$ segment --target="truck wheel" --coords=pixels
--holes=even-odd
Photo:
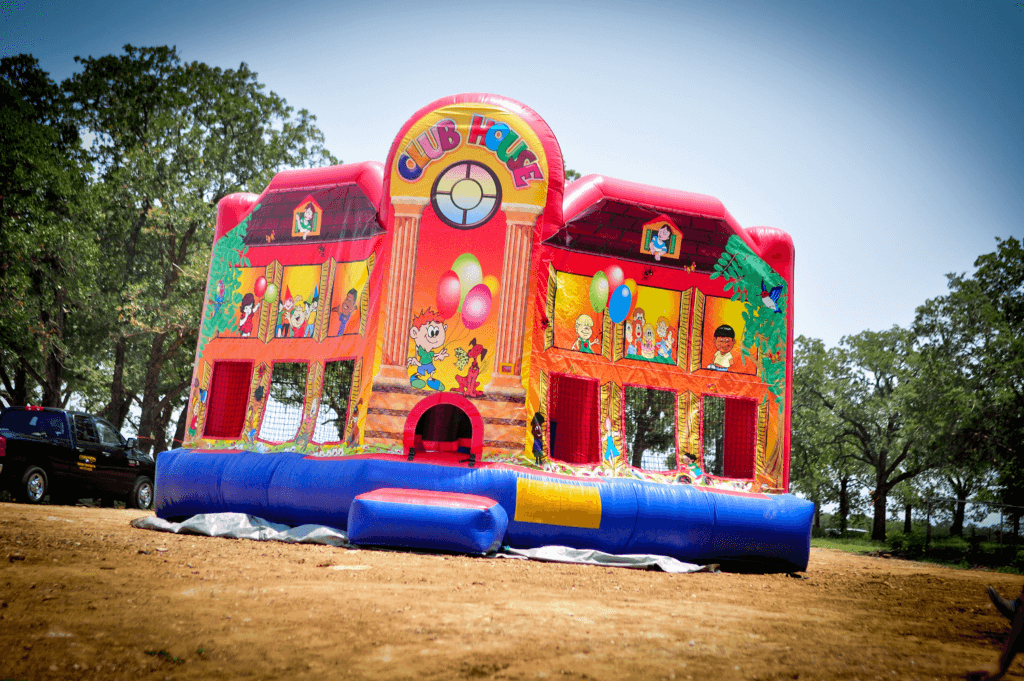
[[[21,503],[40,504],[43,500],[47,493],[48,487],[48,480],[46,472],[43,469],[36,466],[29,466],[25,471],[22,477],[16,496]]]
[[[126,505],[129,508],[141,509],[145,510],[152,508],[154,493],[154,488],[152,480],[146,476],[140,476],[136,481]]]

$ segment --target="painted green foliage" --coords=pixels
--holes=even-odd
[[[786,312],[788,305],[788,287],[784,279],[750,249],[742,239],[734,235],[729,238],[725,250],[714,268],[711,278],[725,277],[725,291],[732,291],[732,300],[745,302],[745,309],[743,315],[745,328],[742,349],[744,357],[749,357],[751,348],[757,348],[760,361],[762,379],[775,397],[781,414],[785,400],[786,354],[787,345]],[[762,291],[770,291],[781,286],[781,292],[775,301],[779,312],[772,311],[762,300]]]
[[[250,214],[234,228],[225,234],[214,244],[203,316],[200,333],[199,354],[202,355],[207,341],[237,325],[237,312],[242,300],[239,281],[240,273],[238,268],[251,265],[247,255],[248,248],[244,242],[247,232],[248,222],[261,206],[257,205]]]

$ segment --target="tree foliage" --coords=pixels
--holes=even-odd
[[[335,163],[310,112],[289,107],[283,98],[267,90],[245,63],[232,70],[181,60],[173,47],[140,48],[128,45],[122,54],[76,59],[81,69],[58,86],[39,70],[34,59],[25,55],[3,60],[2,151],[0,293],[20,303],[0,313],[0,373],[7,402],[21,402],[37,391],[47,405],[64,402],[73,391],[87,408],[98,410],[121,428],[133,406],[138,410],[140,444],[164,448],[169,420],[186,398],[199,328],[218,200],[235,191],[261,191],[279,169]]]

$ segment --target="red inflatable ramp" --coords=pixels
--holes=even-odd
[[[484,554],[497,550],[503,541],[508,523],[507,512],[494,500],[483,496],[446,492],[393,488],[383,488],[355,496],[350,507],[348,522],[348,534],[350,542],[357,544],[429,549]]]

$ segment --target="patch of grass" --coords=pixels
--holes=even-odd
[[[856,553],[867,553],[887,549],[885,542],[871,540],[866,538],[856,537],[848,537],[846,538],[811,538],[811,546],[817,548],[823,548],[839,550]]]
[[[153,651],[155,650],[146,650],[144,653],[151,656],[157,657],[175,664],[184,664],[185,659],[174,656],[165,650]]]

